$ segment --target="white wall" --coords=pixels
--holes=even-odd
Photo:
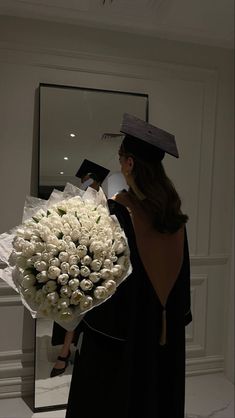
[[[225,353],[227,362],[231,364],[231,358],[227,354],[226,343],[228,328],[224,336],[224,325],[227,312],[226,305],[233,303],[226,290],[230,274],[229,270],[231,251],[232,223],[233,165],[233,58],[232,51],[161,40],[155,38],[112,32],[100,31],[53,23],[0,17],[0,138],[1,148],[0,171],[2,202],[0,206],[0,233],[21,222],[25,194],[36,193],[37,177],[37,155],[38,103],[36,90],[41,82],[145,93],[149,93],[149,121],[175,133],[181,156],[179,161],[166,160],[166,167],[182,196],[184,209],[191,216],[188,228],[192,266],[192,304],[194,321],[187,331],[187,369],[190,374],[223,370]],[[22,380],[26,392],[32,391],[33,339],[33,322],[20,305],[17,297],[1,282],[0,291],[0,326],[4,331],[4,338],[0,338],[0,396],[5,397],[20,393]],[[22,367],[21,360],[26,361],[26,366]]]

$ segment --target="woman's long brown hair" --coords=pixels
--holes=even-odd
[[[122,156],[126,157],[131,156],[134,161],[134,165],[132,173],[136,186],[146,197],[144,200],[139,200],[139,203],[146,213],[152,220],[153,226],[161,233],[173,233],[180,229],[188,220],[188,216],[181,212],[181,200],[171,180],[167,176],[161,161],[146,161],[125,151],[123,145],[121,145],[119,153]],[[129,193],[134,193],[130,188]]]

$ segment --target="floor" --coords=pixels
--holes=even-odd
[[[208,375],[189,377],[186,381],[186,418],[234,418],[234,385],[225,378],[223,374],[212,374]],[[12,399],[0,399],[0,418],[65,418],[65,411],[61,410],[46,412],[33,413],[24,401],[20,398],[16,398]]]

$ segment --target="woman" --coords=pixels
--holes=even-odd
[[[61,349],[54,365],[50,373],[50,377],[55,377],[64,373],[69,363],[71,353],[70,349],[72,343],[76,346],[78,342],[79,336],[83,330],[82,323],[78,325],[74,331],[67,331],[61,326],[54,321],[53,326],[52,338],[51,342],[53,346],[58,345],[62,345]],[[89,187],[100,193],[100,200],[106,199],[100,186],[108,175],[110,171],[106,168],[92,161],[85,159],[79,168],[76,176],[81,179],[81,188],[85,191]]]
[[[185,224],[188,218],[180,211],[181,202],[173,185],[166,175],[161,162],[166,152],[177,157],[178,153],[173,136],[130,115],[125,114],[121,131],[126,135],[119,151],[121,170],[129,187],[128,192],[119,193],[113,200],[109,200],[110,212],[116,215],[127,236],[130,248],[133,272],[120,286],[115,294],[106,302],[88,313],[84,320],[84,336],[79,362],[75,362],[68,403],[66,418],[91,418],[95,416],[126,418],[142,417],[147,418],[184,418],[185,357],[185,326],[191,321],[190,300],[190,281],[189,258]]]

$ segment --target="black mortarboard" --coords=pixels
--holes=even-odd
[[[130,114],[124,113],[122,125],[120,131],[125,134],[123,142],[124,149],[132,154],[146,159],[157,160],[161,160],[164,158],[165,152],[177,158],[179,157],[174,135],[173,135],[138,118]]]
[[[93,162],[89,160],[85,159],[78,170],[76,174],[77,177],[81,179],[87,175],[88,175],[95,180],[101,183],[102,183],[109,173],[111,171],[104,167]]]

